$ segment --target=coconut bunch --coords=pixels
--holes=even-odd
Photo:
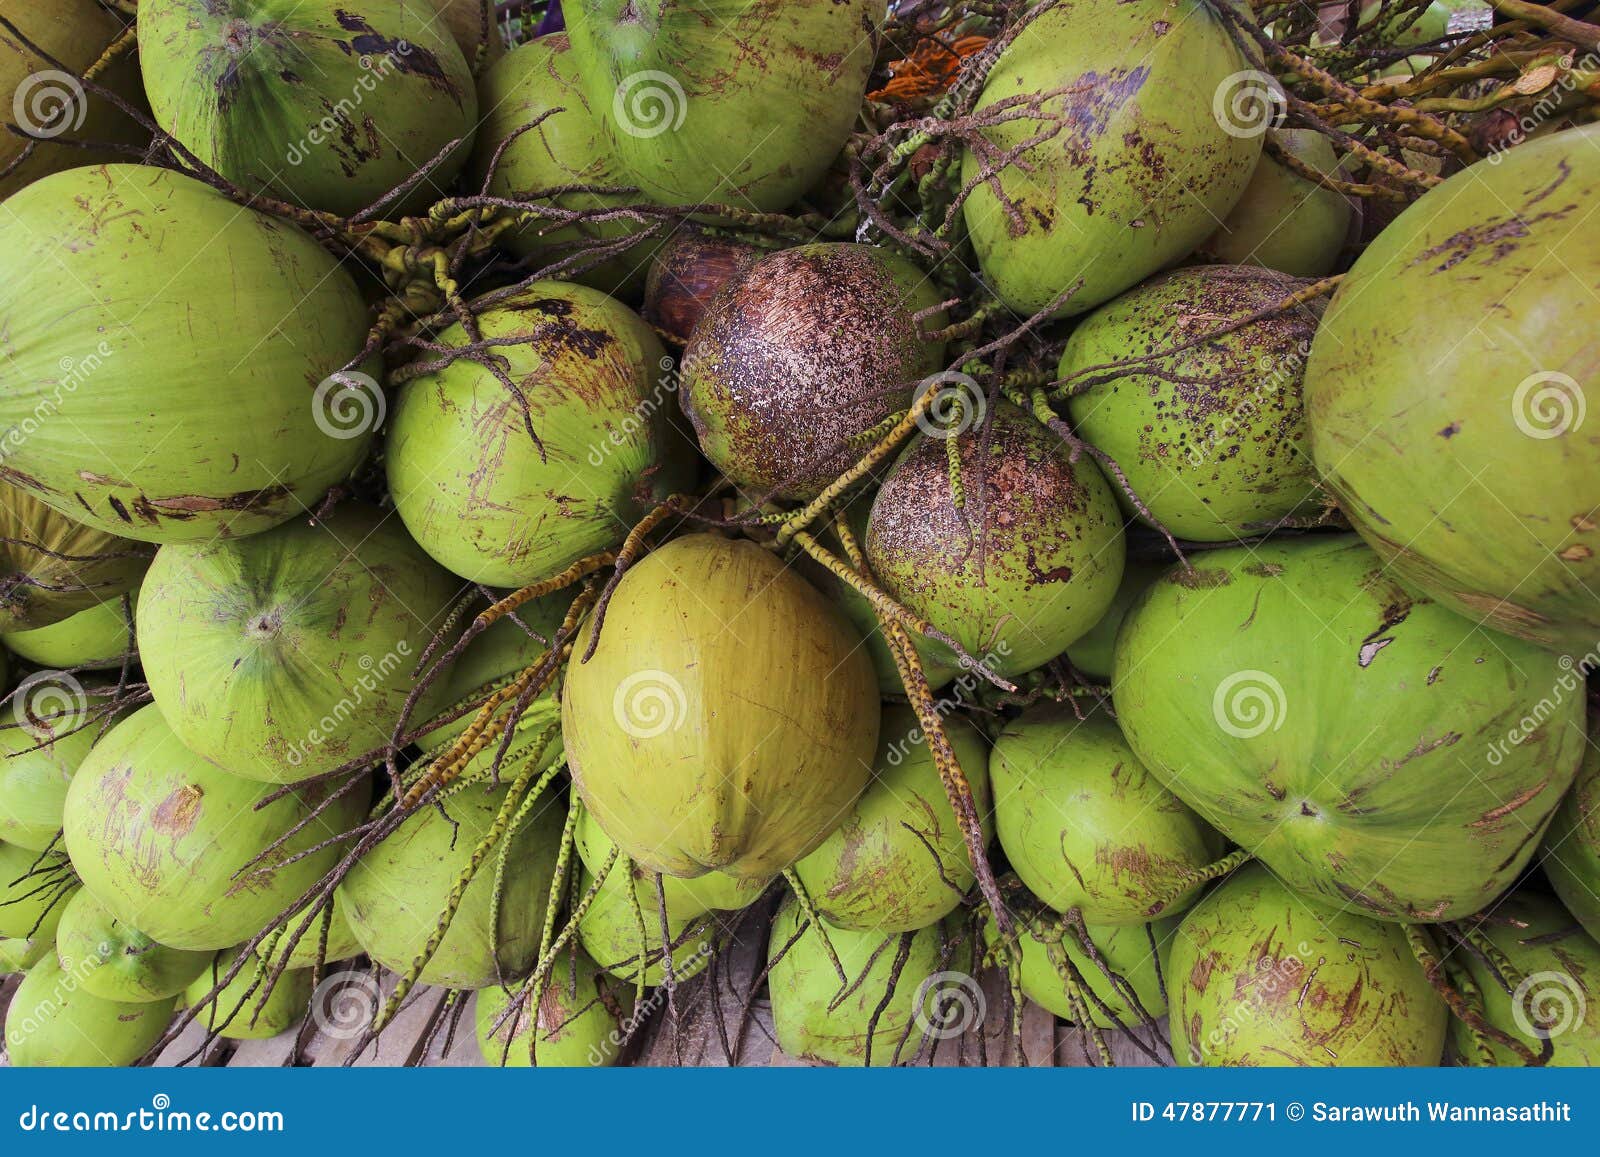
[[[27,973],[7,1010],[12,1064],[132,1063],[162,1055],[192,1025],[204,1041],[335,1031],[369,1045],[420,985],[448,990],[449,1032],[469,1006],[484,1060],[501,1065],[614,1064],[711,1010],[730,1064],[763,994],[779,1049],[820,1065],[915,1064],[997,1022],[1015,1059],[1029,1001],[1071,1027],[1101,1064],[1122,1040],[1155,1064],[1587,1064],[1597,1029],[1529,979],[1564,975],[1577,1011],[1599,950],[1600,851],[1586,682],[1600,630],[1593,545],[1600,467],[1581,423],[1596,363],[1585,310],[1600,272],[1581,230],[1598,197],[1592,24],[1535,4],[1504,20],[1473,4],[1397,0],[1356,11],[1166,0],[944,4],[806,0],[741,5],[372,0],[365,4],[86,0],[47,13],[0,4],[0,42],[19,93],[58,86],[3,159],[6,345],[0,365],[0,640],[15,663],[0,748],[0,964]],[[354,990],[359,1015],[332,1025],[329,1000]]]

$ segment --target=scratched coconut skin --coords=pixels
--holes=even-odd
[[[1434,1066],[1441,1063],[1449,1013],[1428,982],[1400,927],[1309,900],[1288,891],[1265,867],[1253,863],[1235,872],[1187,915],[1173,939],[1167,966],[1173,1053],[1180,1065],[1296,1066]]]
[[[1305,393],[1316,462],[1357,530],[1412,586],[1494,629],[1583,655],[1600,637],[1600,521],[1600,441],[1577,407],[1600,396],[1600,337],[1573,312],[1591,308],[1600,284],[1600,260],[1590,208],[1600,194],[1600,124],[1537,139],[1504,154],[1495,165],[1477,165],[1427,192],[1379,235],[1345,278],[1329,307],[1307,367]],[[1564,400],[1516,393],[1535,374],[1555,375]],[[1440,302],[1448,302],[1449,341],[1425,339],[1438,324]]]
[[[1533,979],[1525,990],[1517,980],[1509,994],[1479,954],[1468,950],[1452,957],[1470,976],[1484,1000],[1484,1015],[1490,1024],[1514,1037],[1537,1055],[1545,1041],[1527,1032],[1522,1023],[1536,1024],[1544,1017],[1552,1018],[1547,1030],[1552,1049],[1549,1066],[1600,1066],[1600,1002],[1581,999],[1580,992],[1591,992],[1600,975],[1600,945],[1584,929],[1575,927],[1567,909],[1554,900],[1526,887],[1502,899],[1487,917],[1472,926],[1508,960],[1515,976]],[[1450,1032],[1457,1050],[1464,1058],[1477,1059],[1478,1047],[1465,1023],[1452,1017]],[[1485,1042],[1494,1065],[1515,1066],[1526,1062],[1498,1042]]]
[[[997,834],[1008,861],[1033,894],[1059,913],[1076,909],[1084,920],[1099,925],[1144,924],[1159,906],[1167,914],[1181,911],[1199,894],[1200,883],[1179,894],[1183,879],[1214,861],[1224,850],[1216,833],[1139,762],[1114,721],[1100,709],[1080,721],[1071,709],[1055,705],[1032,709],[1008,723],[996,739],[991,764]]]
[[[944,367],[944,344],[924,337],[946,324],[935,285],[909,261],[886,250],[858,244],[822,243],[797,247],[763,257],[719,291],[695,327],[685,351],[681,401],[707,458],[755,499],[771,495],[804,501],[814,497],[859,459],[867,446],[855,439],[911,405],[918,382]]]
[[[829,927],[827,938],[852,985],[841,1000],[838,974],[816,926],[799,931],[805,915],[791,895],[774,916],[768,938],[769,986],[773,1027],[779,1048],[790,1056],[833,1065],[861,1066],[869,1061],[875,1067],[908,1061],[929,1045],[912,1021],[938,1000],[931,996],[918,1003],[924,981],[944,967],[939,924],[896,937],[877,931],[858,931]],[[949,966],[959,967],[963,957],[958,954]]]
[[[1075,383],[1089,387],[1071,397],[1068,408],[1076,432],[1116,461],[1153,517],[1181,539],[1214,543],[1265,533],[1292,516],[1309,517],[1321,510],[1301,396],[1301,376],[1323,306],[1316,302],[1248,325],[1216,339],[1161,357],[1224,325],[1266,310],[1309,283],[1241,265],[1184,269],[1149,280],[1086,317],[1074,331],[1060,361],[1057,378],[1083,374]],[[1153,360],[1130,368],[1092,369],[1154,355]],[[1120,489],[1117,494],[1127,514],[1136,512]]]
[[[259,532],[309,510],[366,457],[370,435],[336,439],[322,430],[313,396],[317,386],[361,351],[368,329],[366,308],[351,276],[300,229],[230,202],[191,177],[147,167],[115,165],[70,170],[40,180],[7,200],[0,240],[14,271],[0,286],[0,327],[7,334],[0,421],[8,452],[0,476],[72,518],[110,533],[150,542],[200,541]]]
[[[743,881],[764,881],[815,848],[839,822],[868,782],[880,721],[875,678],[858,636],[826,599],[766,550],[752,543],[696,533],[669,542],[630,567],[614,591],[593,657],[569,666],[562,705],[565,741],[576,788],[607,834],[632,858],[657,871],[690,878],[717,869]],[[591,616],[574,642],[574,655],[585,655],[596,624]]]
[[[579,82],[576,59],[566,34],[552,34],[522,45],[489,70],[480,82],[484,119],[477,135],[472,167],[479,188],[487,176],[490,196],[513,198],[568,185],[628,187],[632,181],[617,160]],[[621,219],[553,226],[542,219],[499,234],[499,243],[518,257],[534,257],[544,265],[577,255],[571,247],[582,240],[613,241],[644,231],[646,223]],[[649,241],[628,248],[597,265],[585,254],[563,276],[609,293],[632,295],[644,284],[658,241]],[[634,195],[576,192],[549,198],[551,204],[570,211],[624,206],[637,199]]]
[[[796,863],[793,870],[819,913],[833,926],[863,931],[902,932],[928,927],[953,912],[975,881],[965,840],[914,711],[894,703],[884,708],[873,778],[852,809],[819,847]],[[952,716],[944,721],[949,744],[970,787],[987,845],[993,833],[986,740],[969,721]]]
[[[1527,642],[1498,636],[1403,587],[1358,538],[1341,536],[1212,552],[1162,576],[1130,613],[1119,634],[1112,683],[1119,720],[1134,752],[1192,808],[1305,894],[1391,921],[1453,920],[1479,911],[1517,878],[1576,773],[1584,746],[1582,699],[1571,697],[1540,720],[1523,718],[1565,671],[1554,656]]]
[[[277,784],[305,780],[386,744],[417,681],[417,665],[462,589],[460,581],[429,560],[392,517],[374,507],[347,501],[314,526],[302,519],[249,538],[198,545],[175,545],[159,551],[141,590],[136,622],[143,668],[159,710],[185,747],[235,776]],[[413,718],[421,722],[441,703],[446,684],[440,678],[419,698]]]
[[[115,916],[169,947],[195,951],[224,949],[249,940],[335,866],[342,852],[333,845],[287,864],[292,857],[348,831],[366,817],[367,796],[362,790],[346,791],[313,818],[310,813],[330,792],[326,786],[303,787],[259,808],[275,787],[225,773],[183,748],[152,704],[123,720],[98,743],[75,775],[66,800],[63,829],[66,849],[85,887]],[[238,875],[253,859],[303,821],[305,825],[250,873]]]
[[[419,545],[453,573],[476,582],[513,587],[545,579],[585,556],[611,548],[657,502],[689,482],[693,469],[685,437],[672,426],[673,402],[662,385],[664,350],[646,325],[627,307],[586,286],[541,280],[477,317],[483,337],[506,342],[493,348],[522,397],[520,401],[488,367],[462,356],[403,385],[394,406],[387,442],[386,473],[397,510]],[[469,343],[464,328],[455,324],[436,339],[441,346],[459,348]]]
[[[1000,403],[958,440],[964,505],[954,503],[945,439],[919,436],[895,463],[876,497],[863,546],[872,571],[895,598],[951,636],[1000,675],[1029,671],[1057,655],[1096,623],[1114,597],[1126,561],[1121,518],[1110,486],[1087,454],[1072,463],[1063,440],[1009,403]]]
[[[1010,213],[987,183],[978,185],[963,208],[985,281],[1012,308],[1026,317],[1045,309],[1064,291],[1082,281],[1053,316],[1068,316],[1090,310],[1194,249],[1225,218],[1248,184],[1262,150],[1259,133],[1228,133],[1212,101],[1246,65],[1220,18],[1196,0],[1085,0],[1046,12],[1007,49],[989,76],[975,114],[1003,107],[1001,102],[1064,90],[1039,101],[1040,116],[1026,116],[982,131],[997,150],[1014,149],[1045,131],[1055,135],[1023,151],[1019,164],[1003,171],[997,180],[1017,214]],[[976,153],[966,150],[960,173],[969,184],[984,172]]]
[[[862,106],[883,7],[881,0],[749,0],[736,4],[641,3],[637,0],[569,0],[563,11],[590,105],[602,119],[616,157],[648,197],[662,204],[722,203],[765,210],[783,210],[816,184],[846,141]]]
[[[133,589],[154,552],[151,547],[103,531],[67,517],[20,488],[0,480],[0,631],[32,630],[52,625]]]
[[[146,92],[157,123],[218,173],[251,192],[264,192],[303,207],[351,216],[402,184],[456,140],[463,141],[442,164],[384,215],[420,211],[438,199],[465,162],[478,116],[478,97],[471,70],[449,29],[427,0],[150,0],[139,8],[138,30]]]

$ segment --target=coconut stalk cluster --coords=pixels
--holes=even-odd
[[[440,0],[136,0],[0,4],[0,72],[18,119],[0,152],[0,239],[15,271],[0,287],[0,673],[0,971],[21,973],[4,1025],[12,1065],[183,1063],[220,1040],[341,1035],[359,1056],[422,985],[448,991],[429,1037],[468,1026],[489,1065],[610,1065],[704,1025],[732,1064],[755,1033],[818,1065],[918,1064],[997,1025],[1018,1060],[1024,1004],[1045,1008],[1108,1065],[1119,1040],[1159,1065],[1588,1065],[1600,1049],[1600,781],[1587,680],[1600,655],[1600,454],[1583,421],[1600,370],[1589,320],[1600,264],[1583,230],[1600,194],[1600,25],[1523,0],[1387,0],[1364,7],[1192,0],[752,3]]]

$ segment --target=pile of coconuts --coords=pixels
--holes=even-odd
[[[5,1061],[17,1067],[186,1063],[239,1039],[340,1037],[365,1052],[421,985],[449,992],[429,1033],[472,1035],[489,1066],[627,1065],[696,1036],[734,1065],[764,1032],[787,1057],[838,1066],[1019,1062],[1023,1005],[1042,1006],[1091,1061],[1195,1065],[1590,1065],[1600,1056],[1600,751],[1589,718],[1600,645],[1600,450],[1587,395],[1600,388],[1591,215],[1600,201],[1600,92],[1575,50],[1600,43],[1600,26],[1530,3],[1510,23],[1468,0],[1317,7],[1255,0],[655,0],[61,0],[0,0],[0,70],[14,114],[0,153],[0,682],[0,935]]]

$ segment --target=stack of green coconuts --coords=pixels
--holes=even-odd
[[[1600,272],[1583,220],[1600,196],[1600,127],[1564,127],[1438,180],[1375,236],[1363,233],[1348,151],[1310,127],[1234,132],[1212,95],[1252,65],[1211,0],[1081,0],[994,44],[937,171],[963,189],[932,246],[901,228],[910,187],[853,169],[867,127],[889,115],[883,0],[568,0],[537,20],[482,0],[160,0],[1,4],[0,66],[9,87],[38,84],[42,51],[78,74],[88,149],[0,144],[0,241],[14,272],[0,287],[0,656],[0,973],[19,973],[4,1023],[11,1065],[127,1065],[162,1054],[187,1024],[229,1041],[311,1030],[376,1033],[418,983],[468,995],[482,1061],[499,1066],[623,1064],[684,985],[726,985],[717,961],[742,948],[782,1052],[821,1065],[918,1064],[1018,993],[1099,1045],[1123,1032],[1156,1061],[1186,1065],[1594,1064],[1600,1045],[1600,768],[1584,682],[1600,651],[1600,445],[1584,428],[1585,390],[1600,379],[1588,309]],[[1394,41],[1423,51],[1457,26],[1438,4]],[[371,999],[355,1029],[329,1023],[328,1002],[351,986]]]

